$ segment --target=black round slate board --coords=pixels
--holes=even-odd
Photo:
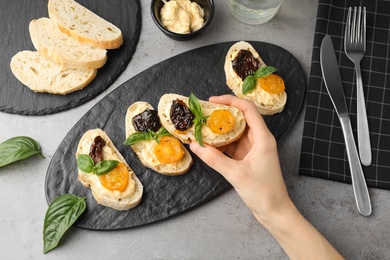
[[[142,166],[135,154],[130,148],[122,144],[125,140],[125,115],[128,107],[135,101],[146,101],[156,108],[160,97],[166,93],[176,93],[188,96],[192,91],[199,99],[207,100],[210,96],[228,93],[232,93],[225,83],[225,76],[223,67],[226,53],[234,42],[226,42],[197,49],[184,53],[157,64],[129,80],[109,94],[84,115],[63,140],[54,155],[48,168],[46,179],[46,195],[48,204],[61,194],[70,193],[80,196],[87,196],[87,210],[75,224],[79,227],[98,230],[111,230],[129,228],[155,222],[182,213],[202,204],[217,196],[231,187],[227,181],[193,155],[194,162],[192,168],[185,175],[172,177],[164,176]],[[144,193],[142,201],[137,207],[127,211],[117,211],[97,204],[92,195],[90,190],[84,187],[77,179],[77,170],[75,154],[77,145],[82,136],[88,129],[101,128],[107,133],[144,185]],[[261,42],[251,42],[266,62],[278,68],[278,72],[285,80],[288,101],[283,112],[279,114],[265,117],[266,123],[278,141],[283,137],[292,124],[300,110],[304,98],[306,87],[305,76],[299,63],[289,52],[277,46]]]
[[[43,17],[48,17],[47,0],[36,0],[32,1],[16,0],[1,0],[0,5],[0,46],[1,51],[0,68],[0,111],[8,113],[24,115],[40,115],[51,114],[70,109],[80,105],[92,99],[104,91],[116,80],[126,67],[135,51],[139,38],[141,26],[141,10],[139,0],[114,0],[110,1],[100,0],[76,0],[81,4],[121,29],[124,39],[123,45],[118,49],[108,51],[108,58],[107,62],[103,67],[99,69],[96,78],[86,87],[82,90],[65,95],[56,95],[45,93],[35,93],[18,81],[12,73],[9,65],[12,57],[18,52],[24,50],[35,50],[32,44],[29,33],[29,24],[31,20]]]

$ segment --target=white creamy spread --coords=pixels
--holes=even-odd
[[[130,171],[130,175],[128,181],[128,183],[124,191],[121,192],[119,191],[105,189],[101,184],[98,176],[93,174],[89,175],[90,184],[93,188],[94,192],[115,199],[119,199],[131,197],[135,191],[135,182],[132,176],[132,172]],[[110,141],[104,140],[107,142],[103,149],[103,160],[114,160],[121,161],[120,159],[113,149],[109,146],[113,145],[108,142]],[[94,139],[97,135],[93,135],[90,139],[86,139],[82,144],[82,153],[88,154],[92,143]]]
[[[204,22],[204,10],[196,3],[189,0],[171,0],[167,2],[165,0],[164,3],[165,3],[161,9],[160,15],[162,24],[169,30],[176,33],[186,34],[195,31],[199,29],[203,26]]]
[[[244,95],[258,101],[261,105],[266,106],[272,106],[278,103],[280,99],[280,96],[284,94],[282,93],[284,92],[277,94],[270,93],[266,91],[257,84],[255,89],[252,91]],[[241,84],[242,80],[234,71],[232,66],[230,66],[230,73],[237,84]],[[239,51],[239,50],[232,54],[232,61],[236,57]],[[241,92],[240,95],[242,96]]]

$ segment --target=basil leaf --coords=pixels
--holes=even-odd
[[[161,137],[166,136],[171,136],[171,135],[165,127],[162,127],[158,130],[157,135]]]
[[[119,161],[115,160],[104,160],[96,164],[94,168],[93,173],[99,176],[104,175],[108,173],[112,170],[118,165]]]
[[[263,66],[259,68],[258,68],[256,72],[252,75],[249,75],[244,79],[242,89],[242,94],[244,95],[251,92],[252,91],[256,88],[257,79],[263,77],[265,77],[277,71],[277,70],[275,67],[271,66]]]
[[[189,96],[189,108],[191,111],[195,116],[196,117],[202,117],[203,115],[202,109],[198,98],[192,93]]]
[[[84,172],[89,173],[93,171],[94,167],[94,162],[91,156],[90,156],[86,154],[80,154],[77,159],[77,165],[80,170]]]
[[[202,147],[204,146],[203,143],[202,136],[201,127],[202,129],[202,124],[198,123],[196,123],[195,126],[195,138]]]
[[[161,137],[166,136],[172,136],[168,131],[166,128],[162,127],[161,127],[156,134],[157,134],[156,141],[159,145],[160,143]]]
[[[151,140],[151,137],[149,132],[136,132],[132,134],[126,139],[126,141],[122,144],[127,145],[133,145],[138,142],[141,141],[147,140]]]
[[[63,235],[69,228],[79,217],[83,213],[86,208],[85,197],[78,197],[74,195],[70,194],[65,194],[56,198],[49,206],[46,213],[44,221],[43,235],[44,245],[44,254],[53,249],[57,246],[60,240]]]
[[[161,143],[160,142],[161,137],[166,136],[171,136],[171,135],[164,127],[160,127],[160,129],[156,132],[151,131],[153,130],[148,130],[148,132],[136,132],[130,135],[123,144],[126,145],[133,145],[138,142],[148,140],[156,140],[157,143]]]
[[[249,75],[244,79],[242,89],[242,94],[244,95],[254,90],[256,86],[256,84],[257,78],[253,75]]]
[[[195,138],[202,147],[203,145],[202,134],[201,130],[202,126],[206,121],[208,117],[209,116],[204,116],[200,102],[198,98],[192,93],[191,93],[189,97],[189,107],[191,111],[195,116],[195,117],[193,121],[195,130]]]
[[[10,164],[17,161],[25,159],[36,154],[37,154],[44,158],[42,154],[41,148],[38,142],[31,138],[26,136],[18,136],[9,139],[0,144],[0,167]]]
[[[156,140],[157,138],[157,133],[149,129],[148,132],[150,137],[149,140]]]
[[[271,66],[263,66],[259,68],[258,69],[255,73],[254,76],[258,78],[264,77],[269,75],[272,74],[278,70],[275,67]]]

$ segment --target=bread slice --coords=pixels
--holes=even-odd
[[[72,37],[61,32],[56,24],[49,18],[42,17],[42,18],[31,21],[29,27],[30,34],[33,44],[37,51],[47,58],[52,60],[64,67],[82,69],[96,69],[102,67],[105,63],[107,59],[106,49],[104,49],[93,47],[89,45],[81,43]]]
[[[121,30],[116,26],[100,17],[88,9],[73,0],[49,0],[48,7],[49,17],[57,23],[61,31],[72,36],[80,41],[102,49],[112,49],[119,48],[123,42],[123,38]]]
[[[225,109],[231,112],[234,117],[234,126],[232,130],[224,134],[216,134],[210,130],[210,129],[205,123],[201,129],[203,142],[212,146],[219,147],[233,142],[240,138],[246,127],[246,121],[242,111],[234,107],[213,103],[207,101],[199,100],[204,116],[210,115],[214,110]],[[188,97],[172,93],[168,93],[163,95],[160,99],[158,106],[158,112],[162,125],[174,136],[183,142],[188,144],[195,140],[195,129],[193,125],[185,131],[178,131],[172,123],[170,113],[172,102],[177,99],[182,100],[189,107],[189,99]]]
[[[285,91],[279,94],[271,94],[264,90],[260,87],[255,88],[252,92],[246,94],[242,94],[242,89],[243,81],[235,72],[232,67],[232,62],[235,58],[240,50],[244,49],[248,50],[252,53],[254,57],[258,59],[260,63],[260,67],[266,65],[252,45],[245,41],[241,41],[232,45],[228,51],[225,61],[224,68],[225,73],[226,77],[226,83],[236,96],[249,100],[253,101],[257,107],[260,113],[264,115],[272,115],[279,112],[283,111],[285,105],[287,101],[287,95]]]
[[[92,69],[82,70],[65,68],[52,61],[47,59],[35,51],[26,51],[28,50],[19,52],[12,57],[10,64],[11,70],[17,79],[32,90],[36,92],[45,92],[55,94],[67,94],[81,89],[88,85],[95,77],[97,73],[97,69]]]
[[[130,146],[134,151],[144,166],[162,174],[171,176],[176,175],[180,175],[185,173],[189,170],[191,166],[193,161],[191,155],[185,147],[181,143],[181,146],[184,152],[183,158],[177,163],[173,164],[164,164],[159,161],[156,156],[154,152],[154,148],[157,144],[155,140],[145,140],[147,141],[142,141]],[[135,129],[133,125],[132,120],[135,116],[141,113],[147,109],[153,110],[153,108],[148,102],[139,101],[134,103],[129,107],[127,111],[125,120],[126,132],[126,138],[137,131]]]
[[[109,190],[102,186],[98,176],[94,174],[84,172],[78,169],[78,179],[86,188],[91,188],[93,196],[99,205],[100,204],[118,210],[128,210],[138,205],[142,199],[143,191],[143,185],[133,171],[126,162],[125,160],[106,133],[100,129],[93,129],[87,131],[81,138],[77,147],[76,158],[81,154],[89,154],[89,150],[93,141],[96,136],[101,136],[106,141],[106,145],[103,148],[103,160],[111,159],[115,159],[125,164],[129,171],[129,182],[123,192]]]

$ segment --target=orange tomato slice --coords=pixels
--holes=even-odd
[[[109,190],[116,190],[122,192],[126,187],[128,183],[129,175],[129,171],[127,167],[124,163],[120,162],[119,162],[117,166],[107,174],[99,176],[100,184],[101,182],[102,186]]]
[[[177,138],[170,136],[163,136],[160,141],[160,143],[155,146],[154,151],[155,154],[157,158],[161,163],[166,164],[171,164],[179,162],[183,157],[184,153],[180,142]]]
[[[260,78],[257,82],[257,84],[260,84],[260,87],[269,93],[273,94],[277,94],[281,93],[285,90],[285,86],[284,81],[279,75],[275,74],[270,74],[270,75],[263,77]]]
[[[234,117],[230,111],[226,109],[221,109],[217,110],[214,110],[209,117],[207,121],[207,125],[213,133],[219,134],[223,134],[227,133],[233,129],[234,125]]]

